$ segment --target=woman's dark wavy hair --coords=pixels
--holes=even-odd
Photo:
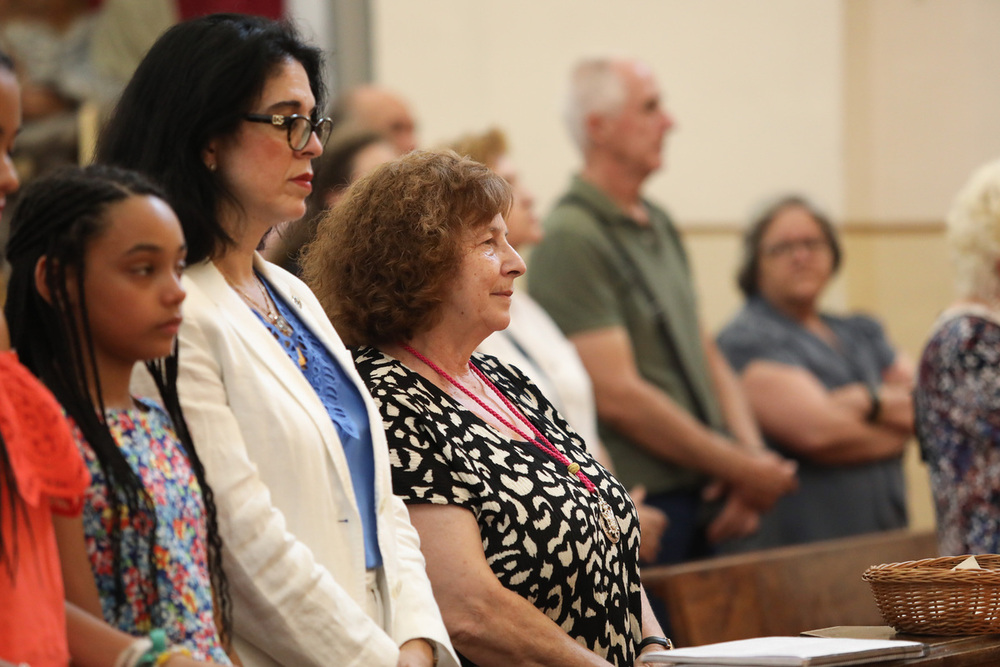
[[[322,50],[305,44],[291,24],[242,14],[216,14],[175,25],[162,35],[149,50],[126,87],[97,144],[96,161],[136,170],[160,182],[181,222],[188,246],[188,263],[193,264],[218,255],[234,242],[220,224],[217,215],[223,199],[237,207],[241,205],[203,161],[203,151],[211,140],[234,134],[244,114],[252,111],[269,77],[289,58],[299,62],[305,70],[319,109],[323,109]]]
[[[453,283],[461,261],[461,246],[468,230],[487,225],[498,213],[506,215],[513,201],[509,184],[486,166],[447,150],[438,152],[415,151],[379,167],[350,186],[344,198],[321,218],[314,241],[304,249],[302,263],[304,276],[347,345],[398,343],[410,340],[415,333],[433,326],[440,314],[440,306]]]
[[[107,165],[83,168],[67,168],[37,180],[24,189],[11,218],[11,234],[6,253],[11,269],[5,313],[10,327],[12,343],[21,361],[47,385],[79,429],[94,452],[111,491],[108,500],[116,517],[125,506],[139,533],[147,532],[151,569],[155,570],[155,512],[151,498],[121,452],[104,419],[105,410],[88,317],[84,286],[88,276],[87,246],[106,230],[108,208],[137,195],[164,198],[162,191],[137,173]],[[222,569],[222,547],[214,498],[182,413],[176,387],[178,363],[176,347],[171,356],[146,362],[202,491],[208,544],[209,568],[214,591],[221,608],[220,633],[225,640],[231,627],[231,609],[227,581]],[[122,528],[114,521],[111,533],[116,601],[120,609],[126,604],[120,549]],[[44,299],[35,284],[36,264],[46,257],[44,280],[50,299]],[[155,571],[145,579],[154,583],[144,595],[156,601]],[[94,378],[95,393],[88,391],[88,378]],[[151,524],[141,521],[142,512],[153,518]]]
[[[743,237],[742,255],[737,273],[737,284],[745,297],[750,298],[758,293],[760,254],[760,245],[763,237],[772,221],[785,209],[791,207],[802,207],[816,220],[829,244],[833,255],[833,272],[838,271],[842,258],[842,252],[836,231],[830,219],[811,202],[801,195],[787,195],[776,199],[765,207],[751,222]]]

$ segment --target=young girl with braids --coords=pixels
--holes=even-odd
[[[25,188],[12,219],[7,257],[12,267],[6,307],[12,342],[21,359],[52,391],[73,423],[78,445],[92,477],[81,518],[55,521],[67,600],[131,635],[143,636],[114,662],[118,665],[152,664],[150,655],[161,653],[155,664],[191,664],[184,654],[203,661],[231,664],[220,638],[229,622],[228,593],[223,573],[213,497],[180,410],[176,389],[177,358],[173,353],[185,292],[179,283],[187,249],[178,220],[157,189],[131,171],[98,166],[59,172]],[[131,396],[128,386],[135,362],[144,360],[156,382],[163,404]],[[150,654],[146,634],[158,645]],[[69,649],[74,650],[72,619]]]

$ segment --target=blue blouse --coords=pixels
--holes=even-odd
[[[288,337],[256,310],[255,314],[275,337],[291,359],[300,369],[321,400],[337,431],[345,453],[363,527],[366,568],[371,569],[383,565],[377,538],[374,456],[367,408],[359,391],[336,359],[284,299],[257,273],[280,313],[292,328],[292,334]]]

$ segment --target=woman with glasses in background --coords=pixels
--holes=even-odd
[[[331,121],[322,117],[321,51],[304,43],[289,25],[243,15],[215,15],[174,26],[154,44],[127,86],[99,144],[97,160],[138,170],[161,182],[182,224],[188,247],[184,286],[188,294],[179,336],[179,396],[215,496],[233,605],[234,640],[244,665],[409,665],[454,664],[455,658],[430,588],[416,535],[402,503],[392,495],[387,448],[381,420],[347,352],[310,290],[296,278],[262,259],[255,249],[273,226],[303,216],[312,186],[312,160],[321,154]],[[139,375],[135,384],[150,387],[149,378]]]
[[[806,199],[790,195],[771,204],[751,225],[744,236],[743,258],[737,281],[748,302],[719,335],[718,345],[738,374],[769,447],[798,461],[799,491],[779,500],[771,512],[763,516],[760,531],[737,546],[743,549],[799,543],[904,527],[907,523],[901,454],[912,433],[912,362],[892,348],[879,322],[865,315],[839,316],[820,311],[820,299],[841,262],[841,248],[831,222]]]

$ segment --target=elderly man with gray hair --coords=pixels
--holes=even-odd
[[[644,181],[661,167],[663,142],[675,122],[663,107],[657,83],[649,66],[633,60],[592,59],[579,63],[572,73],[565,119],[583,158],[583,167],[545,222],[546,236],[533,253],[528,289],[575,345],[593,381],[601,435],[625,486],[645,485],[650,503],[667,512],[671,522],[661,541],[660,563],[680,562],[710,554],[719,543],[754,532],[761,513],[796,486],[795,464],[767,451],[734,375],[710,337],[701,329],[686,255],[676,228],[666,212],[642,196]]]

